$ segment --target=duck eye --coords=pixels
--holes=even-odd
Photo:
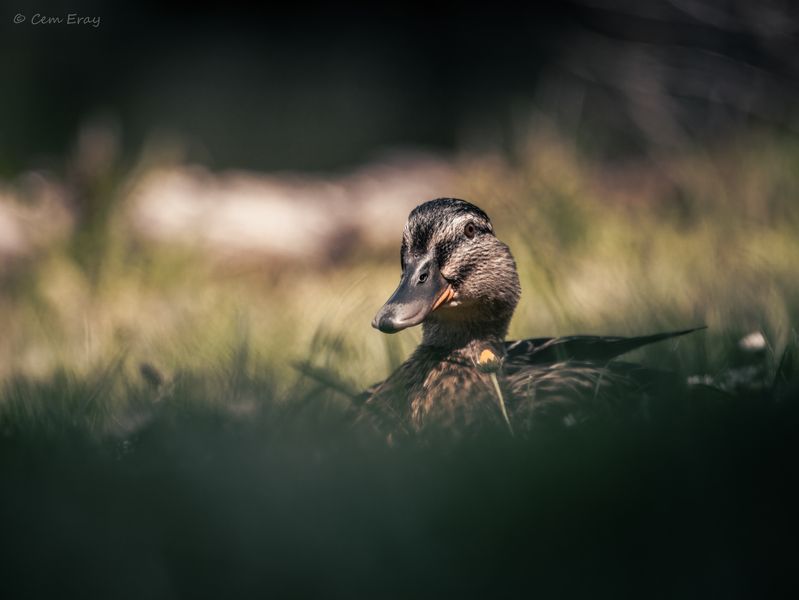
[[[470,222],[465,227],[464,231],[465,235],[469,238],[474,238],[474,237],[476,233],[476,228],[474,224]]]

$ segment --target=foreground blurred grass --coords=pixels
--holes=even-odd
[[[347,422],[334,394],[325,388],[292,390],[284,403],[269,377],[252,377],[234,369],[228,372],[183,375],[163,397],[134,382],[113,396],[127,398],[124,410],[108,403],[108,373],[76,379],[61,375],[44,384],[21,380],[6,389],[0,440],[0,512],[4,525],[0,556],[4,589],[11,597],[142,598],[215,597],[478,597],[543,595],[547,597],[751,597],[793,587],[795,566],[799,387],[779,386],[777,393],[709,398],[688,407],[677,398],[673,415],[632,425],[598,421],[570,429],[541,427],[529,440],[489,436],[440,445],[434,440],[393,448]],[[111,429],[98,430],[97,421],[111,424]]]
[[[635,334],[707,324],[708,331],[647,350],[641,360],[687,374],[716,375],[733,365],[740,336],[761,330],[768,342],[766,383],[757,393],[705,400],[662,420],[633,427],[599,422],[571,430],[540,430],[534,440],[482,439],[455,446],[420,445],[391,449],[349,423],[346,397],[291,367],[298,360],[321,368],[356,390],[386,375],[417,343],[417,330],[389,337],[371,330],[368,321],[398,281],[399,220],[395,238],[322,268],[299,263],[270,266],[247,260],[223,262],[188,247],[142,244],[126,227],[124,198],[111,213],[93,268],[83,268],[73,245],[54,246],[7,275],[0,299],[2,390],[0,394],[0,511],[5,525],[0,562],[5,587],[17,596],[150,597],[262,595],[392,597],[517,593],[593,597],[752,597],[788,578],[796,556],[791,520],[795,505],[798,388],[788,360],[775,381],[779,361],[794,344],[799,316],[799,145],[750,135],[713,149],[626,165],[593,162],[577,155],[565,141],[552,135],[534,138],[511,162],[492,155],[456,159],[457,181],[439,194],[466,197],[486,209],[517,258],[524,291],[511,337],[585,333]]]

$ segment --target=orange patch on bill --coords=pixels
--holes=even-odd
[[[437,298],[432,307],[431,312],[437,309],[438,307],[447,302],[454,296],[454,291],[452,287],[448,285],[438,298]]]

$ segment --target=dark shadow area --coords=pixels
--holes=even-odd
[[[496,144],[511,152],[520,128],[533,112],[547,114],[599,155],[622,156],[705,141],[746,126],[763,126],[795,135],[799,74],[796,12],[775,2],[762,10],[743,0],[726,3],[723,11],[710,2],[691,0],[684,2],[558,2],[516,13],[437,5],[365,11],[338,9],[305,12],[234,2],[219,4],[106,3],[87,1],[68,7],[57,1],[19,10],[26,20],[14,25],[15,8],[5,7],[1,16],[0,67],[5,79],[0,104],[0,173],[30,168],[66,153],[81,123],[99,113],[118,119],[129,155],[134,155],[149,136],[174,136],[187,141],[191,158],[211,166],[256,169],[335,169],[363,161],[386,148],[405,145],[441,150]],[[101,19],[98,26],[40,22],[47,18],[66,18],[70,14]]]
[[[4,486],[0,506],[4,519],[2,555],[4,590],[13,597],[204,597],[265,595],[370,597],[513,596],[742,598],[769,595],[791,583],[796,554],[796,469],[798,409],[795,382],[770,394],[729,396],[695,393],[688,403],[675,397],[672,412],[645,423],[594,422],[571,428],[542,426],[529,440],[489,436],[454,444],[424,438],[394,449],[350,426],[330,394],[313,392],[286,411],[262,396],[259,415],[243,420],[196,408],[202,389],[187,387],[165,401],[156,418],[128,438],[102,442],[63,422],[58,430],[16,429],[6,420],[0,450]],[[39,399],[57,406],[60,391],[51,387]]]

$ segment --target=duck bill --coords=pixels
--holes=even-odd
[[[372,326],[385,333],[395,333],[402,330],[422,323],[429,314],[450,300],[454,296],[454,291],[451,286],[441,275],[437,267],[427,262],[420,265],[407,264],[398,288],[378,312],[372,322]],[[423,282],[419,280],[425,272],[427,276]]]

